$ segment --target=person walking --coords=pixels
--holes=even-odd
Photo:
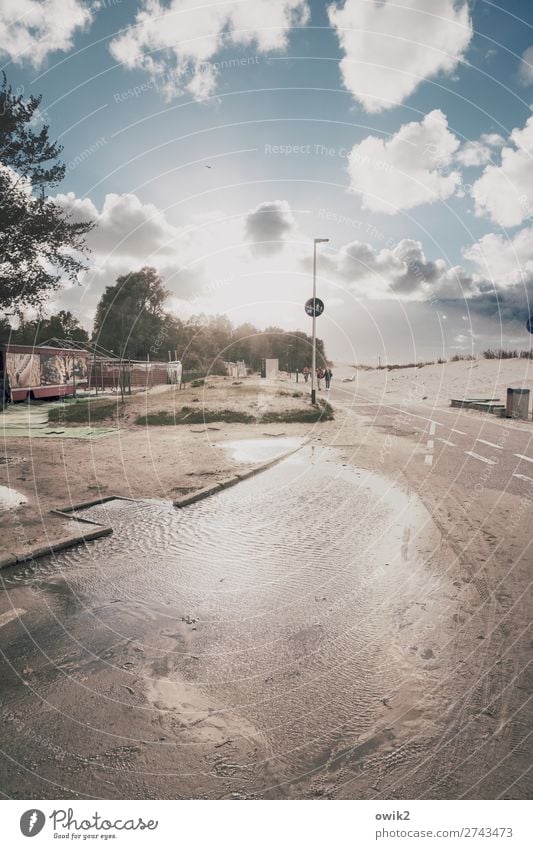
[[[320,392],[321,390],[321,381],[324,377],[324,371],[322,368],[318,368],[316,372],[317,380],[317,387]]]
[[[324,375],[325,379],[326,389],[329,389],[331,381],[333,374],[329,366],[328,365],[324,371]]]
[[[305,366],[303,369],[304,380],[307,384],[309,378],[310,372],[310,371],[309,367]]]

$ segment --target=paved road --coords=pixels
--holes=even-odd
[[[430,472],[447,478],[451,482],[471,487],[479,479],[486,486],[520,496],[533,497],[533,422],[516,422],[477,412],[441,406],[432,408],[422,402],[410,402],[405,405],[390,403],[384,398],[370,398],[358,392],[354,384],[343,383],[332,386],[329,396],[332,403],[338,402],[382,429],[393,427],[398,435],[406,436],[421,450],[413,454],[412,462],[423,462]]]

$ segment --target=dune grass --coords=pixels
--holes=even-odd
[[[161,410],[140,415],[135,419],[135,424],[139,426],[167,426],[174,425],[207,424],[216,422],[249,424],[256,423],[312,423],[322,421],[328,421],[334,418],[334,411],[330,404],[320,398],[318,405],[297,409],[267,412],[258,417],[239,411],[230,409],[212,410],[199,410],[186,406],[174,411]]]
[[[123,411],[123,404],[117,400],[101,399],[84,399],[76,402],[58,406],[49,410],[48,417],[50,423],[87,423],[105,420],[122,415]]]
[[[147,426],[158,425],[162,426],[186,424],[200,424],[216,422],[235,423],[253,423],[255,420],[253,416],[239,411],[227,409],[217,410],[197,410],[187,406],[178,410],[172,411],[164,410],[160,410],[156,412],[139,415],[135,421],[135,425]]]

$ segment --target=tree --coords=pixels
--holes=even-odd
[[[0,89],[0,310],[19,312],[25,307],[41,307],[50,292],[58,288],[61,278],[76,282],[80,271],[85,268],[85,234],[93,227],[91,223],[74,223],[60,206],[47,196],[47,189],[58,184],[64,178],[65,166],[58,161],[63,147],[49,140],[49,127],[45,125],[38,131],[34,129],[42,97],[30,96],[28,100],[14,93],[4,74]]]
[[[0,319],[0,343],[7,343],[29,345],[39,345],[50,339],[56,339],[85,343],[89,341],[88,333],[79,323],[75,316],[69,311],[62,311],[49,317],[32,320],[21,320],[17,328],[12,328],[7,320]]]
[[[169,294],[154,268],[145,267],[138,271],[119,277],[115,285],[106,287],[97,307],[92,341],[122,357],[128,359],[146,359],[152,349],[153,359],[167,359],[160,351],[171,347],[168,343],[165,316],[163,306]]]

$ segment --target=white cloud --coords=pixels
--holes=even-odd
[[[529,85],[533,83],[533,45],[524,51],[522,55],[519,70],[519,74],[522,81],[525,85]]]
[[[307,0],[253,0],[247,3],[240,0],[218,0],[204,5],[188,0],[169,0],[168,4],[155,0],[142,0],[141,9],[137,13],[134,25],[111,42],[110,51],[114,58],[130,69],[143,69],[159,82],[160,89],[168,99],[187,91],[198,100],[214,94],[219,68],[213,60],[223,46],[230,44],[242,46],[254,45],[259,54],[286,48],[288,33],[293,24],[306,22],[308,13]]]
[[[76,30],[89,24],[92,18],[89,8],[79,0],[3,0],[0,4],[0,55],[8,56],[11,60],[19,64],[27,61],[36,67],[42,64],[49,54],[59,51],[65,52],[71,48],[73,36]]]
[[[502,149],[500,165],[491,164],[486,167],[481,177],[473,184],[472,193],[475,203],[477,216],[487,215],[495,222],[504,227],[516,226],[531,216],[533,208],[533,116],[526,123],[522,129],[515,128],[511,133],[508,144]]]
[[[294,228],[295,222],[289,204],[285,199],[261,203],[247,215],[245,222],[245,238],[250,244],[254,253],[260,255],[268,255],[281,251],[284,241]]]
[[[525,276],[533,276],[533,227],[525,227],[511,239],[495,233],[487,234],[463,252],[465,257],[476,264],[484,275],[497,282],[498,288],[507,288],[521,282]]]
[[[362,104],[368,112],[378,112],[403,102],[425,78],[430,78],[441,72],[450,73],[456,68],[470,42],[473,33],[468,4],[454,0],[404,0],[400,3],[384,0],[346,0],[343,7],[329,6],[329,19],[335,29],[344,53],[341,68],[344,84],[356,100]]]
[[[433,110],[420,122],[413,122],[403,125],[396,134],[385,140],[371,135],[352,148],[348,158],[351,191],[361,195],[363,208],[393,214],[401,209],[409,209],[423,203],[430,203],[450,197],[460,185],[460,174],[450,168],[460,143],[458,139],[448,128],[446,116],[439,110]]]
[[[478,140],[466,142],[456,154],[456,160],[466,167],[472,167],[486,165],[494,157],[495,151],[501,148],[505,143],[505,139],[500,135],[493,132],[488,134],[482,134]]]
[[[71,192],[66,195],[60,194],[55,197],[54,201],[72,215],[73,219],[79,221],[93,221],[97,224],[87,237],[88,246],[100,259],[104,258],[108,262],[120,261],[125,258],[132,262],[156,255],[167,256],[175,250],[175,243],[180,235],[179,231],[168,222],[164,214],[154,204],[143,204],[135,194],[107,194],[100,212],[89,198],[79,199]]]

